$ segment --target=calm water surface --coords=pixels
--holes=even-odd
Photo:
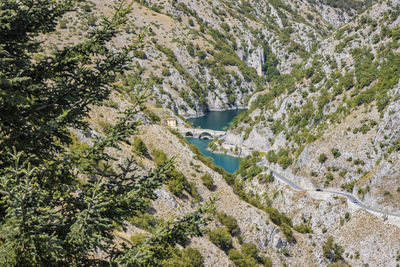
[[[235,117],[245,110],[243,109],[239,110],[217,111],[210,112],[205,116],[188,120],[193,124],[194,128],[199,126],[204,129],[223,130],[228,127]],[[207,149],[210,140],[207,140],[195,138],[186,138],[188,142],[197,146],[204,155],[212,158],[215,164],[224,168],[227,172],[232,173],[237,170],[242,159],[240,158],[222,154],[216,154],[209,151]]]
[[[232,122],[235,117],[245,110],[246,109],[236,109],[238,110],[216,111],[211,111],[204,116],[196,118],[190,119],[187,120],[192,123],[194,127],[199,127],[204,129],[221,130],[226,130]]]

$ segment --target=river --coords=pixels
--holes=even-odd
[[[235,117],[245,110],[241,109],[239,110],[215,111],[209,112],[204,116],[197,118],[187,120],[192,123],[194,127],[200,126],[200,128],[218,130],[224,130],[228,127]],[[186,138],[189,143],[196,145],[205,156],[211,157],[216,165],[220,166],[228,172],[231,173],[235,172],[239,167],[239,165],[242,159],[238,157],[235,157],[223,154],[216,154],[209,151],[207,149],[210,140],[201,139],[195,138]]]

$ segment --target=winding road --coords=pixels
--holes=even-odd
[[[315,190],[317,189],[308,189],[302,188],[285,177],[281,175],[274,171],[272,171],[272,173],[276,179],[277,179],[285,183],[295,190],[300,191],[308,192],[312,192],[324,194],[340,195],[345,197],[359,207],[368,211],[378,213],[383,215],[392,216],[400,218],[400,214],[396,214],[379,210],[369,207],[368,206],[364,204],[353,195],[349,193],[347,193],[336,191],[325,190],[319,189],[320,191]]]

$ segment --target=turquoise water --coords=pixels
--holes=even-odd
[[[206,116],[203,116],[198,118],[188,119],[188,120],[194,127],[198,127],[206,129],[219,130],[226,130],[235,117],[245,110],[246,109],[236,109],[238,110],[216,111],[211,111],[206,114]]]
[[[235,172],[239,167],[239,165],[242,159],[238,157],[235,157],[223,154],[216,154],[209,151],[207,149],[210,140],[194,138],[186,138],[189,143],[196,145],[205,156],[210,157],[213,159],[215,164],[222,167],[224,169],[228,172],[231,173]]]
[[[194,128],[200,126],[200,128],[217,130],[225,130],[230,124],[237,115],[241,113],[244,109],[239,110],[217,111],[211,111],[205,116],[188,120],[193,124]],[[231,173],[235,172],[239,167],[239,165],[242,159],[240,158],[222,154],[216,154],[209,151],[207,149],[210,140],[201,140],[197,138],[186,138],[188,142],[197,146],[204,155],[213,159],[216,165],[220,166],[228,172]]]

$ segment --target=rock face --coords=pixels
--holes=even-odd
[[[354,207],[343,198],[327,194],[295,191],[280,181],[266,182],[261,179],[274,169],[301,187],[310,189],[319,188],[348,191],[368,205],[381,210],[396,212],[400,207],[399,181],[400,177],[400,87],[398,68],[390,69],[387,65],[397,66],[398,58],[390,54],[398,54],[399,1],[382,1],[359,15],[360,9],[330,6],[327,1],[221,1],[189,0],[167,1],[147,0],[132,3],[135,14],[125,25],[125,32],[115,45],[116,49],[137,36],[145,28],[149,30],[143,41],[144,45],[134,53],[133,69],[141,73],[142,81],[134,77],[125,77],[119,85],[128,96],[143,85],[149,85],[153,97],[149,102],[162,118],[168,116],[198,117],[210,110],[221,110],[247,106],[251,110],[224,137],[218,150],[242,156],[260,155],[260,161],[248,168],[261,167],[261,173],[247,177],[234,176],[233,187],[243,181],[243,192],[236,192],[219,173],[202,163],[190,148],[161,124],[154,124],[143,114],[144,124],[139,135],[150,150],[161,149],[170,157],[175,157],[175,166],[197,190],[200,200],[196,200],[186,190],[180,198],[172,194],[166,185],[155,192],[159,199],[152,201],[151,215],[163,219],[179,217],[193,210],[210,197],[217,194],[216,210],[234,217],[241,231],[233,239],[233,247],[240,251],[241,242],[256,244],[262,256],[271,258],[275,266],[326,266],[333,263],[324,256],[323,248],[330,236],[334,237],[335,244],[344,249],[342,256],[347,263],[354,265],[394,266],[398,264],[399,228],[382,218]],[[205,237],[191,239],[188,245],[198,248],[204,257],[206,266],[234,266],[227,254]],[[272,222],[268,212],[271,207],[285,214],[292,222],[293,227],[286,228]],[[210,192],[199,178],[208,172],[214,180],[215,190]],[[140,163],[149,170],[156,164],[150,159],[140,158]],[[96,0],[97,8],[93,15],[103,12],[104,3]],[[218,221],[209,224],[210,229],[225,227]],[[276,160],[267,159],[266,153],[275,152]],[[142,231],[131,226],[128,235]],[[255,199],[263,204],[263,209],[255,208]],[[90,138],[77,131],[80,137],[85,140]],[[288,241],[291,234],[296,241]],[[391,87],[381,91],[389,83]]]
[[[289,167],[293,173],[309,181],[317,187],[331,187],[351,192],[373,207],[388,211],[399,210],[400,196],[397,182],[400,176],[399,159],[400,155],[399,142],[400,131],[399,112],[400,104],[399,100],[400,76],[396,68],[390,68],[387,62],[398,62],[399,50],[396,40],[389,36],[385,37],[380,35],[382,29],[397,29],[400,25],[398,17],[389,15],[399,8],[399,1],[384,1],[365,11],[360,17],[345,24],[330,37],[322,42],[314,57],[309,58],[304,67],[309,73],[282,86],[271,87],[251,98],[249,115],[242,118],[240,123],[230,130],[221,146],[224,150],[233,148],[241,155],[249,155],[254,151],[264,152],[289,150],[289,156],[293,162]],[[375,75],[368,83],[363,83],[360,72],[374,64],[378,65],[377,69],[365,71],[365,75],[386,71],[391,74],[386,77]],[[379,48],[393,49],[394,44],[395,61],[390,55],[379,53]],[[377,95],[371,100],[363,97],[377,90],[382,90],[381,96]],[[319,160],[322,153],[327,157],[323,160]],[[382,20],[386,16],[391,16],[389,20]],[[379,103],[384,103],[384,108],[380,108]],[[385,102],[379,102],[383,95]],[[343,24],[348,19],[342,19]]]

